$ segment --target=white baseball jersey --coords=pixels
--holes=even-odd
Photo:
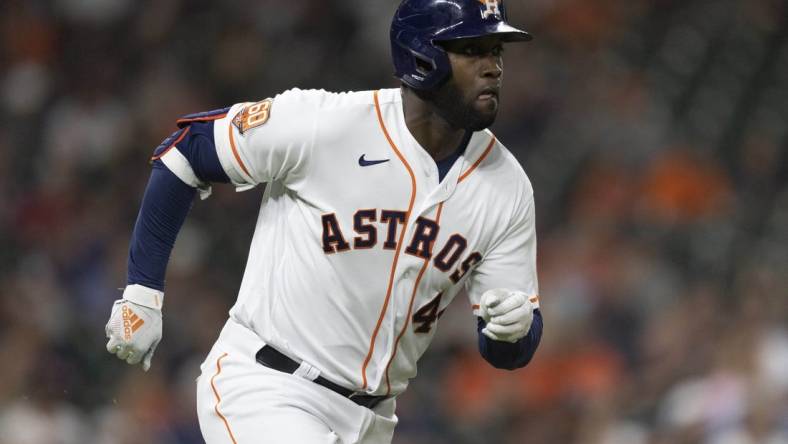
[[[491,288],[506,288],[537,295],[533,193],[530,181],[514,157],[487,130],[474,133],[464,153],[440,182],[436,163],[406,128],[400,89],[343,93],[294,89],[262,102],[238,104],[214,124],[215,143],[224,170],[238,188],[267,183],[238,299],[230,313],[233,319],[257,333],[262,340],[292,358],[312,364],[325,377],[345,387],[378,395],[395,395],[402,392],[416,372],[417,361],[432,340],[441,313],[464,286],[476,315],[481,294]]]

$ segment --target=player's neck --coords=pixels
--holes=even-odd
[[[414,92],[407,88],[402,89],[404,115],[407,128],[416,141],[429,153],[434,160],[438,161],[451,155],[462,141],[466,131],[461,128],[454,127],[438,114],[433,104],[418,97]]]

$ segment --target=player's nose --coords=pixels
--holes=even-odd
[[[500,56],[489,55],[485,57],[482,63],[482,69],[481,73],[482,77],[487,78],[497,79],[501,77],[503,68],[502,67],[502,60]]]

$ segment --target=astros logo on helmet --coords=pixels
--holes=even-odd
[[[499,0],[477,0],[487,8],[482,11],[482,18],[486,19],[491,16],[493,16],[500,20],[502,19],[501,12],[499,6]]]

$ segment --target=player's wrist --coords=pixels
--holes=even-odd
[[[163,303],[164,295],[162,291],[154,289],[137,284],[127,285],[124,290],[123,295],[123,299],[139,305],[154,309],[161,310]]]

